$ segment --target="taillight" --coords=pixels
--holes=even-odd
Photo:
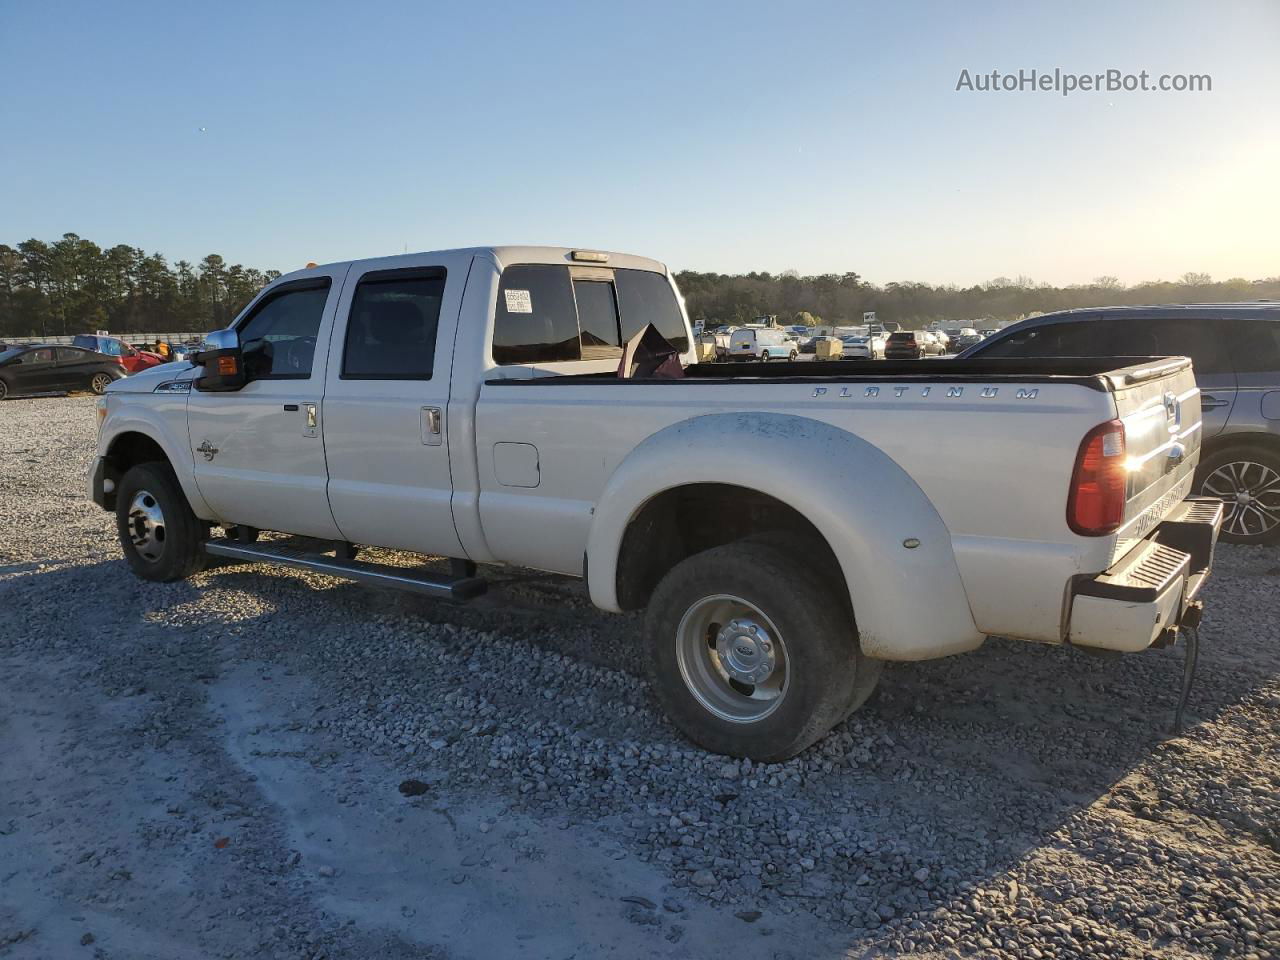
[[[1072,531],[1083,536],[1100,536],[1112,533],[1120,527],[1123,521],[1127,495],[1126,449],[1124,426],[1120,420],[1113,420],[1093,428],[1081,442],[1073,473],[1067,508],[1067,522]]]

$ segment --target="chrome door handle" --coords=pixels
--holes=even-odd
[[[442,445],[442,408],[431,406],[422,406],[421,411],[421,437],[423,445]]]
[[[318,434],[318,424],[317,405],[314,403],[304,403],[304,424],[303,437],[316,437]]]
[[[1230,400],[1221,399],[1208,395],[1201,395],[1201,409],[1210,409],[1217,408],[1229,405]]]

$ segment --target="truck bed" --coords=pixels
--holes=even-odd
[[[684,379],[641,377],[621,380],[613,371],[486,380],[489,385],[614,383],[618,384],[657,383],[828,383],[834,381],[972,382],[1074,384],[1102,391],[1114,390],[1167,375],[1190,365],[1190,359],[1178,357],[1106,357],[1098,358],[1034,358],[946,359],[884,361],[849,360],[813,361],[728,362],[695,364],[686,367]]]

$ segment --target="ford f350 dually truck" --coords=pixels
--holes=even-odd
[[[1187,497],[1200,445],[1200,404],[1186,358],[697,364],[685,310],[669,271],[653,259],[594,251],[507,245],[312,266],[266,286],[227,330],[212,333],[193,365],[170,364],[117,382],[100,401],[100,441],[90,483],[93,500],[116,514],[123,553],[137,576],[163,582],[191,576],[211,556],[299,567],[461,602],[484,591],[475,564],[510,564],[585,578],[593,604],[606,611],[646,609],[644,660],[659,701],[683,733],[712,751],[762,760],[786,759],[815,741],[868,698],[884,662],[935,658],[974,650],[989,634],[1123,652],[1166,643],[1198,612],[1197,593],[1209,573],[1223,505]],[[673,375],[624,376],[618,360],[631,337],[655,331],[682,355]],[[448,559],[447,571],[356,560],[361,545]],[[310,553],[257,537],[264,530],[322,541]]]

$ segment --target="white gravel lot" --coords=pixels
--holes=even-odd
[[[891,666],[871,703],[800,759],[755,767],[708,755],[681,741],[655,708],[634,659],[639,620],[595,612],[577,582],[525,572],[489,571],[501,583],[480,603],[458,608],[297,572],[220,565],[183,584],[149,585],[131,576],[114,543],[114,521],[85,499],[84,476],[94,444],[91,397],[9,400],[0,412],[0,957],[189,958],[949,957],[1280,957],[1280,549],[1221,546],[1207,597],[1201,664],[1185,736],[1168,734],[1181,671],[1181,648],[1107,660],[1064,649],[993,640],[977,653],[928,664]]]

